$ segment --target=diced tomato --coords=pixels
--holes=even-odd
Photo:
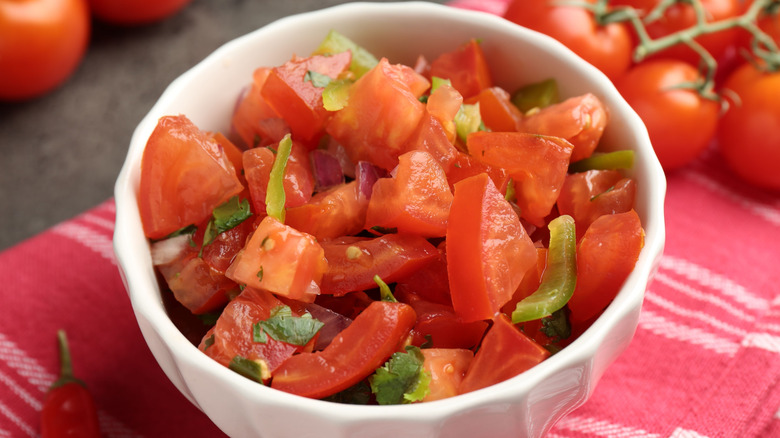
[[[320,294],[315,300],[315,304],[319,305],[346,317],[353,320],[375,300],[370,297],[364,292],[360,291],[338,296],[329,294]]]
[[[275,308],[285,304],[268,292],[248,287],[226,306],[215,325],[203,339],[198,348],[223,365],[228,366],[233,359],[237,356],[254,361],[261,361],[269,373],[265,380],[277,369],[282,362],[296,353],[307,350],[311,346],[299,346],[279,341],[268,335],[266,343],[254,342],[253,337],[253,328],[254,324],[268,319]],[[293,316],[301,316],[301,312],[291,306]]]
[[[323,131],[330,114],[322,105],[322,92],[327,82],[321,83],[319,77],[323,75],[328,78],[335,79],[343,72],[348,69],[351,61],[351,51],[345,51],[340,53],[328,56],[317,55],[305,58],[295,58],[280,66],[272,68],[262,89],[262,95],[268,103],[289,125],[294,139],[315,145]]]
[[[210,135],[223,149],[228,159],[232,164],[239,179],[242,180],[243,168],[242,150],[241,150],[232,142],[220,132],[216,132]]]
[[[245,220],[235,227],[221,233],[216,236],[213,241],[203,247],[202,258],[211,268],[224,275],[230,265],[238,252],[243,248],[248,238],[254,230],[254,220],[250,217]]]
[[[404,146],[419,124],[425,109],[405,78],[420,76],[405,65],[393,65],[383,58],[375,67],[355,82],[350,89],[349,105],[334,114],[327,126],[327,132],[343,145],[352,162],[366,161],[390,171],[398,164],[398,157],[403,151]]]
[[[445,83],[440,85],[430,94],[426,103],[426,112],[439,121],[446,133],[450,143],[454,144],[456,139],[456,128],[454,120],[463,103],[463,97],[456,89],[449,84]]]
[[[509,379],[531,368],[549,357],[550,353],[516,328],[505,314],[500,314],[493,319],[493,324],[487,332],[458,390],[460,394],[470,392],[496,384]]]
[[[463,321],[473,321],[493,318],[497,311],[510,299],[530,267],[536,263],[536,251],[534,246],[511,206],[498,191],[489,176],[483,173],[463,180],[455,184],[455,193],[446,234],[447,266],[452,302],[455,310]]]
[[[628,212],[601,216],[592,223],[579,242],[577,253],[577,283],[572,297],[568,303],[572,320],[585,321],[601,312],[616,296],[625,280],[633,269],[644,243],[644,236],[639,217],[633,209]]]
[[[374,184],[371,198],[368,205],[365,228],[369,229],[373,227],[394,228],[400,233],[407,233],[430,237],[445,236],[450,207],[453,198],[442,166],[430,153],[422,151],[412,151],[399,156],[399,163],[392,178],[381,178]]]
[[[242,142],[244,149],[254,147],[261,143],[265,134],[260,128],[260,121],[272,118],[278,118],[278,115],[265,100],[261,94],[261,91],[272,69],[265,67],[260,67],[254,71],[252,84],[240,101],[237,106],[232,117],[232,129]]]
[[[492,79],[488,64],[478,40],[472,39],[467,43],[450,52],[442,54],[431,62],[431,76],[450,80],[454,88],[460,92],[465,99],[477,95],[481,90],[492,86]]]
[[[608,121],[608,113],[606,107],[595,95],[589,93],[579,96],[570,98],[562,102],[545,107],[538,112],[523,119],[520,124],[519,130],[524,132],[561,137],[570,142],[574,147],[571,157],[572,162],[589,157],[595,149],[599,142]]]
[[[206,313],[218,308],[228,302],[228,293],[238,289],[239,285],[225,277],[224,273],[212,267],[198,256],[197,250],[192,249],[182,253],[179,257],[169,263],[157,266],[157,267],[177,301],[193,313],[198,314]]]
[[[187,117],[181,116],[162,116],[148,141],[142,157],[138,205],[145,236],[152,239],[159,239],[187,226],[200,223],[211,215],[213,209],[243,190],[234,168],[221,146],[207,134],[196,127]]]
[[[528,272],[524,276],[519,286],[514,293],[511,299],[502,308],[503,312],[510,315],[515,309],[518,302],[530,295],[537,290],[541,282],[541,278],[546,266],[547,248],[543,247],[536,247],[536,263],[530,267]]]
[[[429,262],[409,275],[397,281],[394,291],[395,296],[400,300],[409,303],[409,299],[402,299],[402,295],[407,297],[413,295],[434,303],[442,304],[452,307],[452,302],[450,296],[449,283],[447,272],[447,266],[444,241],[437,248],[439,254]]]
[[[502,88],[498,87],[492,87],[484,89],[475,96],[469,99],[466,103],[471,104],[479,103],[481,118],[484,124],[492,131],[505,132],[517,131],[519,125],[523,117],[521,111],[512,103],[510,94]]]
[[[237,283],[272,292],[293,299],[304,301],[312,301],[319,292],[319,284],[328,265],[322,248],[313,236],[303,233],[283,224],[271,216],[266,216],[260,223],[242,251],[238,253],[225,274]]]
[[[501,167],[488,165],[465,153],[458,151],[454,161],[447,174],[448,182],[454,192],[454,184],[468,177],[477,175],[481,173],[487,173],[493,182],[502,194],[506,193],[508,183],[511,178],[505,170]]]
[[[332,188],[314,195],[310,201],[303,205],[288,209],[286,215],[286,223],[292,227],[304,232],[311,234],[318,239],[331,239],[360,232],[364,226],[369,200],[358,193],[358,181],[352,181]]]
[[[457,315],[452,306],[429,302],[419,298],[413,297],[409,303],[414,309],[417,315],[417,320],[414,327],[414,338],[411,342],[416,345],[421,345],[429,340],[433,348],[472,348],[477,345],[482,338],[488,326],[487,321],[476,321],[464,322]]]
[[[402,279],[439,256],[437,249],[425,239],[419,236],[404,234],[389,234],[370,239],[347,238],[343,240],[325,241],[321,243],[328,266],[320,284],[322,293],[337,295],[376,288],[374,276],[377,275],[388,284]]]
[[[558,210],[562,214],[568,214],[575,219],[577,234],[578,238],[584,234],[592,222],[600,216],[606,214],[624,213],[633,208],[636,194],[636,184],[633,179],[623,177],[618,170],[591,170],[584,172],[576,173],[567,175],[557,201]]]
[[[448,132],[439,120],[427,112],[423,115],[417,128],[409,139],[404,148],[407,151],[423,151],[429,153],[440,165],[445,173],[448,172],[457,156],[458,152],[453,143]]]
[[[348,388],[366,378],[385,362],[396,351],[405,340],[415,321],[415,314],[411,306],[401,303],[377,301],[370,305],[322,351],[295,355],[286,360],[275,372],[271,386],[276,389],[310,398],[323,398]]]
[[[292,208],[303,205],[311,199],[314,189],[314,178],[311,169],[306,148],[298,142],[293,142],[291,153],[288,158],[284,174],[283,186],[285,193],[285,207]],[[266,206],[265,202],[270,173],[275,157],[274,153],[266,147],[258,147],[247,150],[243,154],[244,173],[251,196],[252,206],[252,211],[257,214],[264,215],[266,211]]]
[[[487,132],[481,131],[470,134],[467,139],[467,146],[472,157],[491,166],[503,167],[515,182],[516,202],[520,208],[522,217],[538,227],[544,225],[544,218],[549,215],[557,199],[567,173],[572,147],[569,142],[561,138],[517,132]]]
[[[474,355],[472,351],[467,349],[441,348],[428,348],[421,350],[424,358],[423,368],[431,377],[429,384],[429,391],[422,401],[426,402],[443,399],[457,395],[459,387],[467,370],[473,359]]]

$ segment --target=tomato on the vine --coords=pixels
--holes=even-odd
[[[598,68],[611,79],[616,79],[631,65],[632,39],[628,29],[624,23],[611,23],[603,26],[597,23],[592,12],[581,6],[560,6],[556,0],[513,0],[504,14],[504,18],[528,28],[541,32],[558,40],[584,59]],[[596,0],[586,0],[592,4]]]
[[[153,23],[173,15],[189,4],[193,0],[89,0],[90,8],[95,16],[101,20],[109,23],[121,25],[137,25]]]
[[[0,0],[0,100],[22,100],[40,96],[56,88],[71,76],[83,58],[89,42],[90,26],[89,11],[85,0]]]
[[[736,97],[719,122],[717,134],[719,148],[727,163],[735,173],[751,183],[764,188],[780,190],[780,174],[777,170],[777,164],[780,160],[780,77],[780,72],[768,73],[760,71],[753,63],[748,62],[739,68],[727,79],[724,88]]]
[[[666,59],[659,59],[643,62],[634,67],[615,83],[617,89],[642,119],[647,127],[652,144],[662,165],[667,171],[678,168],[692,161],[705,149],[714,136],[718,120],[719,104],[714,100],[702,97],[695,89],[681,87],[700,79],[700,73],[692,66],[682,61]]]
[[[677,2],[668,8],[662,17],[644,24],[649,36],[654,39],[658,39],[670,34],[690,28],[696,25],[697,20],[696,13],[692,5],[687,2]],[[716,59],[720,59],[734,42],[738,32],[735,28],[699,36],[695,40]],[[713,22],[730,18],[737,16],[741,11],[740,0],[700,0],[707,22]],[[701,58],[698,54],[684,44],[678,44],[660,52],[656,57],[670,58],[682,60],[697,66]],[[614,6],[630,6],[635,8],[644,16],[660,4],[661,0],[613,0],[609,3]]]

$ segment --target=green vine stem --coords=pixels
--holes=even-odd
[[[568,6],[577,6],[590,10],[599,26],[619,22],[627,22],[634,28],[639,42],[633,53],[633,61],[639,62],[651,55],[680,44],[685,44],[698,54],[702,63],[702,80],[692,83],[679,85],[682,87],[696,89],[703,97],[715,100],[721,100],[715,90],[714,80],[717,69],[717,60],[700,44],[695,39],[700,36],[738,27],[747,31],[752,36],[751,51],[755,57],[762,61],[761,68],[767,71],[780,71],[780,50],[772,38],[758,27],[757,21],[761,13],[770,13],[780,8],[780,0],[755,0],[743,14],[726,19],[711,22],[707,21],[706,12],[700,0],[662,0],[642,18],[634,7],[627,6],[611,7],[608,0],[597,0],[593,3],[580,0],[569,1],[563,0],[557,4]],[[687,3],[693,7],[696,17],[696,24],[692,26],[656,39],[649,36],[645,26],[663,17],[667,9],[678,3]]]

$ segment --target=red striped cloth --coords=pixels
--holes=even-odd
[[[553,438],[640,437],[657,438],[780,437],[780,273],[780,194],[762,192],[735,179],[713,150],[693,165],[670,176],[666,203],[667,243],[661,266],[647,293],[636,336],[626,352],[607,370],[589,401],[557,424],[548,435]],[[58,371],[54,332],[63,327],[69,334],[76,372],[91,388],[99,408],[102,432],[109,437],[218,437],[222,433],[181,395],[162,373],[143,341],[115,265],[111,243],[114,213],[111,200],[0,254],[0,297],[4,310],[0,323],[0,438],[37,436],[44,393]],[[456,1],[458,5],[500,13],[505,1]]]

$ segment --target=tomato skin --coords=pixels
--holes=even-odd
[[[41,413],[41,438],[94,437],[100,437],[96,407],[92,396],[86,387],[78,383],[72,382],[47,392]]]
[[[577,284],[571,299],[568,303],[572,321],[585,321],[597,315],[614,299],[623,283],[633,269],[644,242],[644,236],[639,217],[633,209],[627,212],[601,216],[592,223],[578,244],[577,255]]]
[[[499,87],[490,87],[482,90],[475,96],[467,100],[468,104],[480,103],[480,114],[483,122],[490,130],[495,131],[509,132],[518,130],[518,126],[523,118],[523,114],[511,101],[511,97],[507,91]]]
[[[503,18],[528,28],[535,30],[555,38],[584,59],[599,69],[611,79],[615,80],[623,74],[631,64],[632,48],[631,34],[623,23],[613,23],[600,27],[595,21],[592,13],[580,6],[558,6],[556,0],[514,0],[509,5]],[[586,0],[592,4],[596,0]]]
[[[407,234],[389,234],[372,239],[348,238],[321,242],[328,264],[328,268],[322,277],[321,290],[323,294],[343,295],[347,293],[375,288],[374,276],[378,275],[384,281],[389,284],[403,279],[439,256],[437,249],[425,239],[419,236]],[[351,245],[360,250],[359,255],[352,258],[346,253]]]
[[[161,238],[186,226],[200,223],[209,217],[215,208],[243,190],[243,186],[222,147],[206,133],[199,130],[186,116],[163,116],[159,121],[148,141],[142,157],[140,185],[138,197],[139,209],[146,237],[153,239]]]
[[[292,208],[303,205],[311,199],[314,188],[314,177],[309,162],[306,147],[297,142],[293,142],[291,153],[288,158],[283,179],[283,184],[285,195],[285,207]],[[255,214],[262,215],[266,214],[266,200],[267,188],[270,177],[270,173],[275,157],[269,148],[261,147],[256,147],[243,152],[242,161],[244,172],[251,198],[252,210]]]
[[[467,146],[471,156],[487,165],[504,168],[515,183],[517,203],[521,210],[522,217],[538,227],[544,225],[544,218],[550,214],[558,196],[566,176],[573,147],[567,140],[557,137],[517,132],[480,132],[471,133],[467,138]]]
[[[536,250],[513,209],[499,192],[487,174],[483,173],[463,180],[455,184],[455,193],[447,229],[447,268],[453,306],[458,316],[465,322],[489,319],[511,298],[529,267],[536,263]]]
[[[780,174],[777,170],[777,164],[780,160],[780,101],[776,98],[780,92],[780,73],[761,73],[749,62],[740,67],[729,77],[724,86],[739,97],[739,102],[732,102],[728,109],[719,122],[717,136],[719,149],[729,167],[740,177],[746,181],[759,187],[776,191],[780,190]]]
[[[377,226],[385,228],[396,228],[399,233],[408,233],[428,237],[440,237],[445,236],[452,196],[444,170],[437,160],[426,151],[413,151],[401,155],[393,177],[378,179],[374,185],[371,198],[368,204],[365,227],[367,229]]]
[[[493,324],[488,330],[458,390],[460,394],[470,392],[496,384],[511,378],[529,369],[549,357],[550,353],[527,336],[514,326],[506,315],[502,313],[493,318]]]
[[[636,194],[636,184],[634,180],[629,178],[624,178],[618,170],[591,170],[585,172],[569,174],[564,182],[557,203],[559,213],[572,216],[575,220],[577,236],[580,239],[592,222],[602,215],[627,212],[633,208]]]
[[[634,67],[615,83],[616,87],[645,123],[656,154],[664,169],[668,171],[679,168],[691,162],[706,148],[714,136],[718,120],[719,106],[717,102],[703,98],[695,91],[690,89],[674,88],[683,83],[695,82],[699,77],[699,72],[694,67],[684,62],[675,60],[658,59],[644,62]]]
[[[89,10],[85,0],[45,0],[11,1],[0,1],[0,100],[20,101],[41,96],[63,84],[74,72],[81,62],[87,50],[91,28]]]
[[[423,368],[431,377],[428,394],[423,398],[423,402],[438,400],[454,396],[458,394],[457,390],[467,370],[473,359],[474,355],[472,351],[467,349],[447,348],[427,348],[421,350],[424,358]]]
[[[158,266],[160,272],[177,301],[194,314],[202,314],[217,309],[228,301],[227,295],[230,291],[238,289],[238,285],[226,277],[224,271],[221,272],[208,264],[204,259],[198,256],[198,252],[193,249],[170,263]]]
[[[296,229],[311,234],[320,240],[331,239],[360,232],[363,228],[369,201],[360,194],[357,181],[352,181],[316,194],[305,204],[287,210],[286,217],[286,223]]]
[[[319,292],[319,284],[328,265],[322,248],[311,235],[303,233],[280,222],[272,216],[266,216],[260,223],[243,249],[239,252],[226,272],[226,276],[237,283],[269,291],[288,298],[311,302]]]
[[[322,351],[311,353],[302,353],[289,358],[276,371],[270,387],[309,398],[322,398],[333,394],[352,386],[371,374],[387,360],[391,354],[397,351],[408,335],[416,319],[415,313],[411,306],[401,303],[374,301]]]
[[[421,345],[429,340],[432,348],[473,348],[478,344],[486,330],[488,325],[486,321],[478,321],[464,322],[459,319],[452,306],[430,302],[412,296],[409,303],[414,309],[417,315],[417,320],[414,327],[414,338],[411,342],[416,345]]]
[[[181,10],[189,4],[193,0],[89,0],[89,5],[92,12],[96,17],[105,22],[119,25],[132,26],[153,23],[173,15]]]
[[[449,282],[447,274],[446,249],[445,251],[446,242],[442,242],[437,248],[439,254],[429,262],[417,269],[409,275],[396,281],[394,292],[397,299],[409,303],[412,295],[419,297],[430,302],[452,306],[450,295]]]
[[[330,135],[343,145],[352,162],[367,161],[388,171],[392,170],[398,163],[398,158],[405,150],[404,146],[416,129],[425,111],[424,105],[410,86],[410,82],[427,81],[407,66],[390,64],[384,57],[379,64],[355,82],[350,89],[349,105],[338,111],[329,121],[326,129]],[[412,81],[409,77],[416,78],[420,81]]]
[[[269,372],[273,373],[282,362],[295,353],[305,350],[305,346],[299,346],[276,340],[269,336],[265,343],[253,342],[253,325],[258,322],[269,318],[273,309],[285,304],[269,292],[248,287],[227,305],[218,319],[214,327],[205,335],[198,348],[224,366],[228,366],[235,356],[240,356],[247,359],[264,361],[268,368]],[[291,305],[292,314],[296,316],[302,315]]]
[[[469,98],[478,94],[482,89],[492,87],[492,78],[486,59],[479,42],[472,39],[467,43],[450,52],[443,53],[430,63],[430,76],[450,80],[454,88],[465,98]]]
[[[270,105],[266,102],[261,93],[264,85],[271,72],[271,68],[261,67],[254,71],[253,76],[253,80],[246,93],[240,100],[232,116],[231,123],[231,129],[243,144],[244,149],[250,148],[260,145],[266,145],[269,141],[266,131],[262,129],[261,121],[278,117],[278,115]],[[275,140],[277,142],[282,138],[279,138]]]

